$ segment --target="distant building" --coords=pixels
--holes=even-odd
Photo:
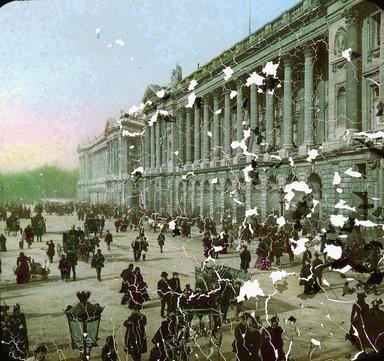
[[[318,221],[328,219],[331,214],[351,215],[361,220],[379,221],[371,212],[384,203],[384,162],[380,152],[383,148],[383,138],[370,139],[368,135],[384,129],[383,107],[384,97],[384,52],[382,44],[384,37],[384,12],[368,1],[356,0],[304,0],[229,49],[187,77],[182,79],[180,67],[174,70],[170,87],[149,86],[144,96],[146,122],[141,161],[144,171],[140,185],[141,201],[148,210],[207,215],[219,220],[225,212],[239,223],[244,220],[245,212],[257,208],[258,218],[262,221],[281,215],[288,217],[293,207],[305,193],[299,192],[287,211],[284,202],[284,187],[295,181],[304,181],[312,188],[312,224],[322,226]],[[355,210],[334,208],[341,201]],[[334,184],[335,171],[342,177],[340,185]],[[350,168],[362,176],[356,177],[344,173]],[[107,161],[112,161],[117,148],[112,148]],[[119,185],[118,181],[109,185],[110,190]],[[108,183],[98,187],[108,190]],[[95,192],[90,199],[95,202]],[[236,148],[245,136],[245,140]]]
[[[93,203],[100,203],[121,204],[130,207],[139,207],[139,191],[136,184],[132,181],[132,177],[131,173],[140,166],[140,162],[142,155],[142,135],[144,123],[142,119],[122,113],[120,119],[117,121],[111,118],[107,122],[105,129],[104,134],[85,145],[79,146],[78,151],[80,163],[80,167],[78,187],[78,196],[81,201]]]

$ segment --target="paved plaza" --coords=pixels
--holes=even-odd
[[[115,334],[120,360],[130,360],[123,348],[123,341],[125,330],[123,323],[131,313],[127,307],[120,304],[122,295],[119,291],[121,285],[120,272],[134,261],[130,243],[139,232],[130,230],[125,233],[116,233],[112,220],[107,220],[105,230],[109,229],[115,238],[108,252],[106,242],[100,241],[100,247],[106,259],[101,282],[97,280],[95,271],[89,264],[79,260],[77,268],[78,279],[74,281],[62,282],[60,277],[57,253],[51,266],[48,281],[38,280],[25,284],[16,284],[14,269],[19,251],[15,236],[7,236],[7,252],[0,253],[2,263],[1,286],[1,302],[11,306],[18,303],[26,317],[31,352],[40,344],[45,344],[49,349],[47,360],[70,360],[79,358],[79,350],[71,350],[68,323],[63,311],[66,307],[77,303],[76,291],[91,290],[90,302],[105,306],[102,317],[99,335],[99,346],[91,350],[91,360],[101,360],[101,349],[107,336]],[[301,265],[301,258],[296,259],[294,265],[290,267],[286,253],[282,258],[281,270],[288,272],[286,278],[273,284],[271,274],[278,270],[263,271],[253,268],[256,258],[256,243],[249,246],[252,256],[250,272],[252,281],[257,279],[266,296],[245,300],[243,311],[254,312],[261,317],[264,326],[268,325],[265,320],[278,313],[281,325],[284,329],[284,350],[287,354],[290,349],[290,360],[351,360],[358,350],[345,339],[345,335],[349,329],[352,304],[357,294],[342,296],[342,288],[345,281],[338,272],[325,270],[323,276],[329,286],[325,286],[324,291],[312,296],[304,296],[303,287],[299,285],[298,276]],[[173,271],[178,271],[182,289],[187,282],[194,286],[194,278],[195,266],[200,266],[204,260],[201,235],[196,227],[192,227],[192,237],[172,236],[171,232],[167,230],[164,253],[160,253],[157,243],[157,234],[146,225],[146,231],[150,245],[146,261],[135,262],[135,266],[140,266],[142,274],[149,287],[150,299],[141,312],[147,316],[148,323],[146,327],[148,342],[148,352],[141,357],[143,361],[149,360],[149,351],[152,347],[151,339],[163,320],[160,316],[160,302],[156,293],[156,285],[162,271],[166,271],[171,276]],[[33,243],[31,249],[24,245],[24,252],[36,262],[44,263],[46,259],[46,242],[50,239],[62,245],[62,232],[69,229],[72,225],[82,226],[84,222],[78,222],[76,216],[46,216],[47,230],[42,243]],[[222,326],[223,340],[219,355],[215,351],[209,360],[236,360],[231,347],[235,325],[234,312],[230,307],[228,318],[232,321]],[[189,360],[208,359],[209,349],[208,340],[198,340],[198,345],[193,345]],[[219,256],[215,263],[239,269],[239,256],[233,248],[228,254]],[[355,286],[357,278],[364,280],[364,275],[348,272],[346,276],[352,278],[351,287]],[[376,296],[369,294],[366,300],[369,305]],[[29,220],[21,220],[21,224],[24,228]],[[293,323],[287,320],[292,316],[297,320]],[[4,230],[4,222],[1,222],[0,227]]]

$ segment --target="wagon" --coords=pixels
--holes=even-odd
[[[14,215],[12,215],[7,218],[6,219],[5,235],[10,235],[13,231],[14,235],[20,228],[20,221],[18,217]]]
[[[84,230],[87,237],[92,233],[96,236],[96,234],[100,232],[101,226],[101,220],[97,218],[87,218],[84,223]]]

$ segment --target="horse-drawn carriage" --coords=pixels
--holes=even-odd
[[[94,236],[100,232],[101,228],[101,219],[97,218],[87,218],[84,223],[84,228],[85,234],[88,238],[89,236],[89,235],[93,233]]]
[[[16,234],[16,233],[20,228],[20,221],[19,217],[14,214],[11,214],[10,216],[6,218],[5,234],[8,235],[9,235],[12,233]]]
[[[223,315],[221,307],[221,301],[223,297],[224,289],[223,284],[230,286],[236,282],[249,280],[250,276],[236,269],[224,266],[195,267],[195,292],[186,297],[181,296],[178,302],[175,319],[175,328],[174,337],[166,342],[166,350],[168,358],[181,361],[188,360],[188,354],[192,348],[198,347],[198,349],[209,355],[208,359],[213,359],[215,353],[219,359],[220,349],[222,342],[222,332],[221,328],[223,321]]]
[[[46,222],[44,217],[39,213],[38,214],[31,218],[31,226],[33,230],[33,235],[37,237],[37,241],[42,241],[42,235],[46,233]]]
[[[78,258],[88,263],[90,255],[90,253],[94,254],[96,246],[99,247],[100,243],[99,237],[88,238],[84,237],[82,231],[71,230],[63,233],[63,249],[66,254],[70,251],[75,252]]]

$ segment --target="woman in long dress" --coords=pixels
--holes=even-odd
[[[25,283],[29,282],[30,272],[30,258],[26,256],[23,252],[20,252],[19,256],[16,263],[17,263],[16,280],[18,284]]]

